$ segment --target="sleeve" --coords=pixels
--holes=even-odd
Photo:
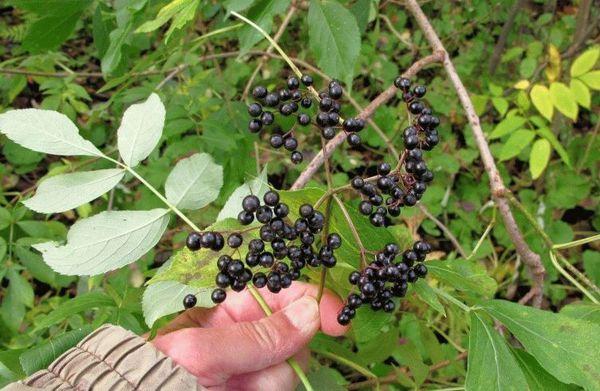
[[[182,390],[203,390],[197,383],[196,378],[142,338],[118,326],[106,325],[94,331],[75,346],[56,359],[47,369],[39,371],[19,382],[7,386],[3,391],[48,390]]]

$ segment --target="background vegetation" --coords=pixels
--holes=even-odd
[[[411,290],[396,314],[359,314],[347,339],[318,336],[313,342],[314,357],[309,375],[315,389],[371,388],[383,383],[394,389],[504,389],[521,383],[532,389],[598,388],[600,321],[600,242],[592,240],[600,228],[598,110],[600,98],[599,39],[600,9],[595,1],[518,0],[512,1],[430,1],[420,1],[468,91],[507,193],[491,194],[488,175],[459,98],[441,63],[429,65],[414,78],[428,86],[427,101],[441,118],[439,147],[427,156],[436,177],[417,209],[408,210],[386,231],[405,246],[422,237],[436,249],[429,259],[431,277]],[[214,203],[186,215],[201,228],[212,224],[236,187],[263,174],[275,188],[288,190],[320,147],[318,135],[307,132],[299,136],[306,161],[298,166],[247,129],[248,91],[257,83],[279,86],[292,71],[259,33],[227,12],[236,10],[266,29],[302,70],[313,75],[320,87],[331,77],[340,78],[355,104],[345,104],[346,115],[355,115],[415,61],[432,53],[427,39],[402,1],[368,0],[345,1],[229,0],[224,2],[192,0],[3,0],[0,7],[0,111],[33,107],[61,111],[77,124],[82,135],[110,157],[117,158],[117,129],[126,108],[156,92],[166,106],[166,122],[159,145],[136,171],[161,192],[170,170],[179,160],[199,151],[210,154],[223,169],[223,184]],[[0,387],[42,367],[97,326],[110,321],[140,334],[165,323],[170,317],[155,320],[180,308],[173,304],[161,313],[148,313],[173,298],[164,294],[148,298],[143,308],[144,284],[183,244],[189,228],[173,217],[159,244],[140,260],[118,270],[92,277],[65,276],[54,271],[31,246],[44,241],[64,241],[73,222],[109,210],[147,210],[165,206],[140,179],[128,174],[123,182],[101,198],[63,213],[36,214],[21,203],[35,193],[39,180],[68,172],[115,167],[114,163],[91,157],[60,157],[31,151],[2,136],[0,175]],[[354,175],[371,175],[380,160],[396,163],[393,148],[401,149],[406,117],[402,102],[393,100],[375,111],[360,148],[338,147],[331,159],[334,186],[344,186]],[[539,256],[545,272],[541,294],[535,299],[535,281],[499,214],[497,196],[508,200],[527,247]],[[325,189],[325,176],[320,171],[307,185]],[[333,274],[331,288],[344,295],[348,289],[335,284],[344,279]],[[319,37],[324,36],[343,49],[335,54]],[[501,299],[536,306],[545,311],[489,299]],[[320,193],[306,191],[299,196],[314,202]],[[343,196],[353,208],[358,201],[351,194]],[[343,261],[357,266],[358,258]]]

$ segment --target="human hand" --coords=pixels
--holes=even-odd
[[[194,308],[183,313],[158,334],[153,341],[156,347],[198,378],[198,384],[213,390],[292,390],[296,385],[298,380],[293,370],[285,360],[293,356],[306,371],[310,354],[307,344],[319,329],[328,335],[337,336],[344,334],[347,328],[337,324],[336,315],[344,303],[331,292],[325,291],[319,306],[315,299],[319,288],[310,284],[295,282],[291,287],[275,295],[262,288],[261,293],[273,311],[272,315],[265,318],[262,310],[247,289],[239,293],[229,292],[225,302],[212,309]]]

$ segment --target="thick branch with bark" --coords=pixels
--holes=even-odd
[[[532,292],[530,296],[533,300],[533,306],[540,307],[543,293],[542,289],[545,275],[545,269],[538,254],[534,253],[526,243],[510,209],[506,195],[508,191],[502,180],[482,130],[479,120],[467,91],[458,74],[446,50],[427,17],[423,12],[416,0],[406,0],[406,6],[417,22],[433,50],[444,54],[443,65],[455,89],[469,121],[485,169],[489,176],[492,196],[503,219],[505,227],[515,247],[516,251],[531,274],[532,280]]]
[[[329,158],[337,147],[343,143],[347,136],[344,131],[338,133],[335,137],[326,144],[325,148],[321,149],[308,165],[303,171],[292,186],[290,190],[296,190],[304,187],[321,166],[326,158]],[[356,117],[366,120],[370,118],[378,107],[386,103],[396,95],[398,90],[393,84],[367,105]],[[413,63],[410,68],[405,71],[402,76],[408,78],[414,77],[418,72],[426,66],[437,62],[441,62],[443,58],[443,52],[436,52]]]

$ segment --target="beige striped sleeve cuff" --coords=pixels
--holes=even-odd
[[[196,378],[140,337],[118,326],[106,325],[94,331],[75,346],[56,359],[47,369],[37,372],[20,382],[7,386],[3,391],[48,390],[188,390],[197,390],[204,389],[197,385]]]

